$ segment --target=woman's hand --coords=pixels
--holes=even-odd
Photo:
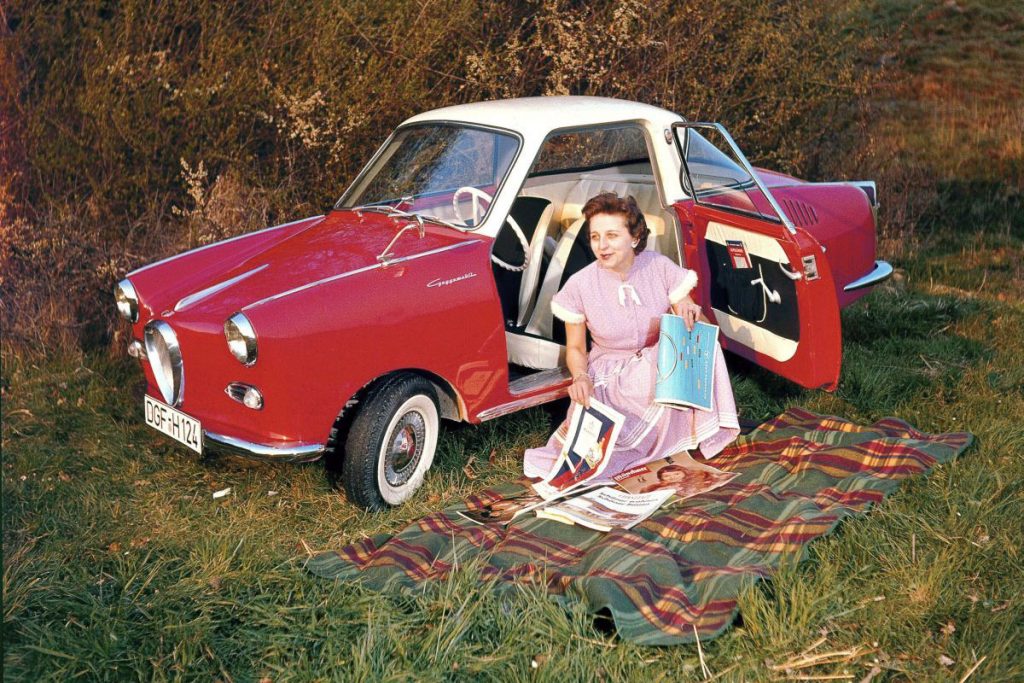
[[[580,373],[574,377],[573,381],[569,388],[569,396],[575,402],[582,404],[585,408],[589,408],[590,397],[593,395],[593,384],[591,378],[585,373]]]
[[[675,313],[683,318],[684,322],[688,331],[692,331],[696,321],[703,319],[701,307],[697,304],[688,296],[672,306]]]

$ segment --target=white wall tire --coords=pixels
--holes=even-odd
[[[403,503],[422,485],[426,472],[431,466],[436,449],[439,419],[437,407],[432,398],[422,394],[416,394],[404,402],[395,413],[384,432],[377,458],[377,485],[383,501],[392,506]]]
[[[371,388],[354,419],[346,439],[342,467],[343,484],[350,501],[369,510],[382,510],[402,503],[409,499],[422,484],[426,473],[434,460],[439,430],[439,413],[433,385],[422,377],[410,374],[401,374],[385,378]]]

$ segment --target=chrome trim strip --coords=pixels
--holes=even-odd
[[[298,463],[311,462],[320,458],[327,448],[322,444],[307,444],[301,443],[278,446],[250,442],[245,440],[204,430],[203,435],[203,442],[204,452],[210,451],[228,455],[234,455],[252,459],[274,462]]]
[[[287,227],[306,221],[311,221],[323,218],[323,214],[316,216],[303,218],[283,224],[266,228],[256,231],[247,233],[209,244],[176,254],[156,262],[141,267],[128,273],[125,277],[130,277],[143,272],[149,269],[175,260],[181,257],[208,249],[212,247],[221,245],[242,239],[243,238]]]
[[[510,414],[517,411],[568,396],[569,383],[562,383],[560,387],[522,399],[518,399],[477,413],[477,419],[481,422]]]
[[[844,287],[844,291],[849,292],[868,287],[873,286],[889,278],[893,272],[892,266],[887,262],[883,260],[876,260],[873,270],[866,275],[848,284]]]
[[[176,312],[180,311],[197,302],[233,285],[259,272],[268,267],[268,263],[237,276],[216,284],[184,297],[177,302],[173,309]]]
[[[306,284],[265,298],[245,305],[240,310],[244,312],[252,308],[317,286],[373,270],[392,266],[396,264],[482,242],[478,239],[472,239],[420,253],[389,260],[386,264],[382,263],[373,264],[315,281]]]

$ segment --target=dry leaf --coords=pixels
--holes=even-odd
[[[64,472],[63,471],[59,471],[58,473],[58,477],[60,481],[65,482],[69,482],[71,481],[71,477]]]
[[[951,667],[956,661],[947,656],[943,654],[944,655],[940,655],[938,659],[939,663],[946,667]]]
[[[208,585],[215,590],[220,590],[222,583],[222,578],[219,576],[213,576],[208,581]]]
[[[545,654],[539,654],[534,656],[531,662],[531,667],[536,669],[544,665],[549,658],[549,656]]]
[[[115,553],[120,552],[121,548],[120,544],[117,542],[111,542],[108,547],[108,551]]]
[[[950,620],[940,629],[942,633],[948,637],[954,633],[956,629],[954,622]]]
[[[471,480],[474,480],[478,477],[472,467],[472,463],[475,461],[475,456],[471,456],[462,470],[466,477]]]
[[[496,464],[497,458],[497,449],[492,449],[489,455],[488,460],[491,465]]]
[[[998,605],[994,606],[991,610],[992,613],[1000,612],[1006,610],[1010,605],[1010,600],[1006,600]]]

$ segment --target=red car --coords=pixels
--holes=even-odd
[[[811,183],[751,166],[719,124],[689,123],[671,112],[639,103],[590,97],[543,97],[478,103],[444,108],[415,116],[399,126],[328,214],[307,218],[198,248],[131,272],[114,289],[118,310],[133,326],[128,352],[139,359],[147,380],[145,422],[198,452],[221,451],[280,461],[310,461],[330,452],[341,458],[344,485],[351,500],[374,510],[403,502],[420,486],[435,454],[440,418],[481,422],[565,396],[570,379],[564,365],[564,327],[553,319],[549,302],[568,277],[592,260],[580,209],[588,198],[604,190],[636,196],[653,234],[647,245],[699,273],[695,298],[720,329],[724,347],[806,387],[835,388],[841,361],[840,310],[892,273],[887,263],[875,260],[875,188],[872,182]]]

